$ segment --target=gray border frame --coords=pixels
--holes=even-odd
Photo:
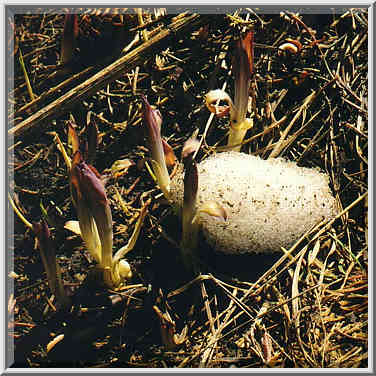
[[[14,3],[6,4],[3,8],[4,34],[4,56],[6,56],[6,44],[9,33],[7,19],[17,13],[28,11],[33,11],[37,13],[48,10],[56,10],[69,7],[73,10],[78,8],[95,7],[109,8],[113,7],[126,6],[130,8],[137,7],[151,7],[162,6],[167,8],[169,13],[180,12],[184,9],[199,13],[219,14],[232,12],[236,9],[248,7],[255,9],[260,13],[278,13],[282,10],[300,11],[318,13],[336,12],[340,12],[346,8],[369,8],[369,36],[373,35],[373,24],[376,14],[375,3],[365,2],[358,4],[342,4],[335,2],[326,4],[325,2],[310,3],[306,4],[302,2],[298,4],[292,3],[283,4],[279,3],[266,3],[253,4],[241,2],[233,5],[223,4],[219,5],[205,4],[200,5],[187,3],[179,4],[170,4],[166,1],[166,5],[150,2],[144,3],[142,1],[137,4],[102,4],[94,2],[80,5],[72,4],[20,4]],[[28,373],[57,373],[63,375],[67,375],[83,373],[93,373],[103,375],[111,373],[133,373],[137,374],[158,373],[175,373],[174,369],[108,369],[104,371],[97,369],[86,368],[78,369],[64,369],[54,368],[46,369],[8,368],[13,362],[13,341],[9,339],[7,325],[8,321],[7,302],[9,296],[14,290],[14,285],[12,279],[8,278],[8,274],[13,268],[13,258],[9,251],[14,239],[14,214],[7,203],[7,194],[13,177],[8,169],[8,149],[13,143],[13,139],[8,137],[8,120],[7,113],[5,109],[4,114],[5,119],[4,152],[4,203],[4,248],[3,257],[5,274],[3,281],[4,322],[3,345],[4,350],[2,362],[2,375],[22,375]],[[356,371],[349,369],[309,369],[305,370],[301,369],[248,369],[244,370],[236,369],[229,370],[225,369],[183,369],[176,373],[193,373],[197,374],[216,373],[238,373],[273,374],[277,372],[288,373],[300,373],[311,375],[319,373],[374,374],[374,343],[375,333],[374,320],[375,304],[373,282],[373,272],[375,268],[375,257],[373,257],[373,215],[374,211],[373,192],[374,183],[373,164],[373,147],[376,137],[372,127],[369,128],[372,144],[369,148],[369,158],[371,165],[369,173],[369,240],[369,259],[373,269],[369,271],[369,288],[372,296],[369,302],[369,306],[371,314],[369,318],[369,369],[360,369]],[[13,76],[13,66],[4,57],[4,109],[7,108],[5,99],[12,88],[12,80],[7,79]],[[373,62],[375,58],[375,52],[371,36],[369,42],[369,99],[373,99],[374,78],[373,71]],[[369,123],[373,125],[373,107],[369,105]]]
[[[6,302],[11,292],[14,292],[14,284],[13,279],[8,277],[9,272],[14,269],[14,258],[10,256],[9,250],[13,248],[14,240],[14,212],[10,209],[8,204],[4,219],[5,227],[5,234],[4,241],[5,239],[4,265],[6,270],[4,283],[5,289],[4,297]],[[13,64],[12,64],[7,60],[4,67],[5,73],[5,98],[8,98],[8,94],[13,88],[13,79],[8,79],[14,76]],[[14,359],[14,341],[10,340],[10,336],[6,334],[4,340],[5,360],[7,365],[12,364]],[[8,162],[8,149],[13,143],[13,138],[9,138],[7,134],[8,126],[6,128],[6,134],[4,138],[4,144],[5,161]],[[10,184],[13,180],[13,173],[8,168],[8,163],[6,163],[6,171],[5,180],[7,189],[5,191],[7,196],[8,189],[11,190]],[[4,16],[4,33],[5,41],[9,40],[10,31],[7,26],[8,14],[7,9],[5,9]],[[4,325],[7,329],[7,323],[10,318],[7,310],[7,306],[5,306],[5,320]],[[8,125],[8,120],[6,110],[5,112],[6,124]],[[6,42],[4,42],[4,48],[6,48]]]

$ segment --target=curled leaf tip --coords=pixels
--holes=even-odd
[[[288,38],[278,47],[279,51],[279,52],[284,51],[286,51],[293,54],[297,54],[301,51],[303,47],[301,43],[297,40],[291,39],[292,38]]]
[[[220,89],[215,89],[217,90],[212,90],[206,94],[205,99],[205,101],[206,105],[210,112],[214,113],[217,117],[222,117],[229,114],[230,111],[233,106],[233,103],[230,96],[224,91]],[[221,105],[220,102],[223,101],[227,104],[225,105]]]
[[[81,150],[77,150],[74,154],[73,156],[72,163],[72,167],[76,165],[77,165],[83,161],[83,157],[81,152],[79,151]]]
[[[223,207],[222,205],[215,201],[207,201],[199,208],[199,212],[208,214],[210,216],[218,218],[219,220],[226,221],[228,216],[226,211]]]
[[[182,150],[181,157],[182,155],[182,160],[186,162],[187,158],[192,157],[197,150],[199,149],[200,145],[200,141],[195,137],[190,137],[185,143]]]
[[[163,139],[162,140],[162,144],[165,157],[166,164],[169,168],[170,167],[174,166],[176,161],[176,157],[174,152],[171,146]]]
[[[80,184],[80,180],[81,182],[79,171],[80,171],[78,167],[83,160],[81,153],[78,149],[73,155],[72,164],[69,177],[71,192],[73,203],[76,207],[78,202],[82,199],[83,195]]]
[[[181,153],[181,156],[184,162],[188,157],[192,157],[200,147],[200,142],[197,138],[196,135],[197,135],[197,131],[195,135],[194,133],[184,144],[183,149]]]
[[[72,150],[72,154],[74,155],[79,149],[79,139],[75,128],[76,128],[75,124],[71,121],[68,121],[67,125],[68,129],[68,143],[70,146]]]
[[[105,190],[103,183],[98,176],[99,174],[96,169],[92,166],[88,165],[83,161],[80,166],[80,170],[83,187],[86,192],[91,200],[103,203],[107,202],[107,198]]]

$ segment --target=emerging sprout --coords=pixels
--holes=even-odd
[[[98,128],[94,120],[91,120],[87,126],[86,127],[86,135],[85,150],[84,150],[86,154],[85,161],[86,159],[88,163],[93,163],[94,159],[95,159],[99,140],[98,139]]]
[[[105,272],[107,278],[112,268],[112,217],[110,208],[104,186],[97,171],[91,166],[86,164],[83,160],[80,152],[78,150],[74,155],[70,177],[70,182],[71,194],[73,203],[76,208],[80,226],[81,234],[88,250],[96,261]]]
[[[58,303],[62,308],[67,309],[71,306],[70,300],[65,291],[61,276],[61,271],[59,266],[56,260],[56,253],[55,248],[53,244],[48,226],[46,222],[42,221],[41,223],[32,223],[32,229],[37,238],[38,242],[38,247],[40,251],[42,262],[47,275],[48,282],[51,292],[55,296]]]
[[[198,185],[198,174],[196,162],[190,159],[189,161],[185,163],[184,186],[184,196],[182,214],[182,232],[181,249],[184,263],[187,269],[191,269],[194,265],[194,255],[197,249],[199,228],[197,221],[193,221],[196,214],[196,205]]]
[[[187,338],[188,327],[186,326],[182,329],[181,333],[177,333],[176,328],[176,323],[171,317],[168,311],[164,313],[157,307],[159,306],[154,305],[153,308],[158,317],[160,324],[160,328],[161,338],[164,345],[168,350],[173,351],[185,342]]]
[[[246,133],[253,125],[252,119],[246,118],[248,110],[249,91],[253,69],[253,32],[249,31],[244,37],[236,42],[234,50],[234,55],[232,64],[235,81],[235,94],[233,102],[228,94],[222,90],[217,89],[209,92],[206,96],[206,104],[209,110],[220,117],[224,116],[230,113],[230,127],[228,141],[229,150],[240,151],[242,142]],[[215,102],[223,101],[228,104],[225,106],[216,106]]]
[[[196,255],[199,237],[199,232],[201,224],[200,219],[200,213],[205,213],[211,216],[226,220],[227,214],[221,205],[216,202],[211,201],[205,202],[199,206],[197,204],[199,175],[196,162],[194,161],[193,156],[199,146],[199,141],[192,136],[185,144],[183,148],[182,155],[184,166],[184,193],[182,213],[182,233],[181,248],[184,264],[188,270],[193,270],[195,273],[199,271],[197,268]]]
[[[131,278],[132,274],[128,262],[122,258],[133,248],[138,237],[143,220],[146,214],[148,202],[142,208],[133,233],[127,245],[118,250],[113,258],[112,251],[113,243],[112,216],[110,207],[105,188],[100,175],[94,167],[86,163],[79,148],[80,144],[74,128],[70,124],[68,132],[71,141],[74,154],[69,178],[72,201],[77,211],[81,236],[88,250],[94,259],[98,264],[99,268],[103,273],[103,280],[106,285],[111,288],[117,288],[126,280]],[[89,125],[87,147],[87,154],[93,156],[93,148],[97,141],[95,129],[90,130],[94,125]]]
[[[167,159],[167,163],[172,163],[175,161],[175,157],[171,147],[161,138],[161,131],[162,117],[159,111],[152,108],[144,95],[142,97],[144,110],[144,122],[147,130],[149,146],[151,150],[153,171],[156,177],[158,184],[164,195],[167,199],[169,198],[170,182],[170,178],[167,167],[166,161]]]
[[[113,288],[119,287],[125,280],[130,279],[132,275],[130,267],[127,261],[121,258],[133,248],[139,233],[142,222],[146,213],[146,207],[142,210],[131,239],[127,246],[119,250],[113,258],[112,253],[113,240],[112,221],[112,215],[108,200],[103,183],[100,179],[99,173],[91,166],[84,162],[79,151],[77,151],[74,157],[70,177],[70,181],[72,200],[76,208],[79,221],[81,236],[84,241],[89,252],[99,265],[99,269],[103,272],[103,278],[104,282],[108,287]]]
[[[74,155],[79,149],[83,155],[83,159],[89,163],[93,162],[95,158],[98,145],[98,128],[95,122],[92,119],[85,128],[84,133],[84,140],[80,140],[77,134],[74,123],[71,121],[68,122],[68,143],[71,148],[71,154]]]
[[[182,157],[184,168],[184,198],[181,206],[175,201],[175,205],[182,218],[182,237],[180,246],[182,253],[183,262],[188,270],[197,272],[197,263],[195,258],[199,237],[199,232],[201,225],[200,213],[205,213],[210,216],[226,220],[227,216],[226,212],[220,204],[212,200],[205,202],[198,206],[197,204],[198,182],[199,177],[196,163],[193,157],[200,145],[195,135],[185,142],[182,152]],[[160,132],[161,118],[159,111],[153,110],[147,101],[143,96],[144,106],[144,117],[148,132],[148,140],[152,154],[153,161],[153,169],[158,183],[166,198],[170,199],[170,178],[168,174],[166,162],[169,158],[169,151],[173,152],[170,147],[164,148]],[[175,162],[175,155],[173,159]]]
[[[66,14],[65,16],[63,34],[61,46],[60,62],[63,64],[67,64],[71,62],[76,45],[79,30],[78,25],[78,14]]]

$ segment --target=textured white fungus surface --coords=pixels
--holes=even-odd
[[[323,219],[328,219],[337,214],[335,200],[328,186],[328,176],[314,169],[299,167],[293,162],[287,161],[281,158],[265,160],[255,156],[237,152],[226,152],[214,155],[198,164],[199,182],[198,205],[210,200],[216,200],[226,209],[228,217],[227,221],[223,222],[205,214],[201,214],[203,233],[207,241],[215,250],[229,254],[260,253],[280,251],[281,247],[288,248],[308,230]],[[173,203],[181,208],[183,199],[183,175],[181,171],[171,181],[171,193]]]

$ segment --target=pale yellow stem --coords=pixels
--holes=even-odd
[[[67,153],[65,148],[56,132],[51,132],[50,134],[54,136],[54,141],[57,142],[58,148],[62,154],[68,170],[69,172],[71,169],[71,160]]]
[[[139,24],[141,26],[145,25],[144,24],[142,12],[142,8],[136,8],[137,15]],[[149,38],[148,37],[147,30],[143,29],[142,32],[142,34],[144,41],[148,41]]]
[[[24,76],[27,88],[31,100],[32,102],[35,98],[35,96],[32,89],[28,75],[24,62],[23,57],[21,50],[19,51],[20,53],[19,60],[21,67],[23,71]]]
[[[243,141],[248,129],[252,128],[253,124],[253,120],[246,118],[240,125],[235,127],[231,124],[229,132],[228,141],[228,150],[237,151],[239,152],[242,146]]]
[[[14,202],[10,194],[8,192],[8,198],[11,205],[15,212],[21,220],[28,228],[32,229],[32,224],[28,221],[17,207]]]

